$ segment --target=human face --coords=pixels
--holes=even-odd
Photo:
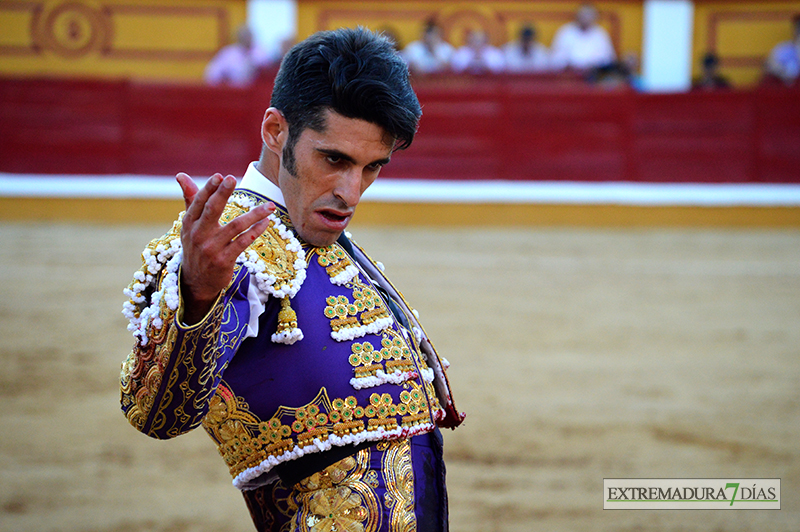
[[[284,166],[282,158],[278,176],[278,184],[283,194],[289,216],[296,231],[303,240],[315,246],[331,245],[348,225],[364,191],[374,182],[383,166],[389,162],[394,143],[392,138],[379,126],[363,120],[347,118],[329,110],[325,112],[325,127],[322,132],[307,128],[301,132],[294,146],[294,152],[296,175],[290,174]]]
[[[587,5],[583,5],[578,11],[576,16],[576,20],[578,25],[581,29],[585,31],[595,24],[597,17],[597,12],[594,7]]]

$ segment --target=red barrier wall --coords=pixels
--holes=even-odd
[[[424,113],[417,138],[409,151],[396,153],[383,175],[402,178],[684,182],[800,182],[800,90],[768,86],[747,92],[697,92],[669,95],[638,94],[628,90],[591,87],[571,78],[474,77],[447,76],[414,82]],[[201,177],[216,172],[239,174],[260,152],[259,126],[272,89],[269,80],[247,90],[115,82],[0,79],[0,171],[24,173],[110,174],[125,173],[170,175],[182,170]]]

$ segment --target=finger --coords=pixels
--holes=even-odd
[[[248,212],[236,218],[224,226],[222,237],[228,241],[232,240],[252,226],[266,218],[275,211],[275,205],[270,201],[269,203],[260,205]]]
[[[219,185],[204,204],[201,216],[204,224],[212,225],[218,228],[218,222],[227,203],[236,186],[236,180],[231,174],[222,179]]]
[[[231,261],[235,261],[237,257],[261,235],[267,228],[270,222],[270,219],[262,219],[262,220],[252,225],[249,229],[242,233],[229,243],[224,252],[227,259]]]
[[[176,179],[182,191],[185,204],[185,209],[187,211],[198,191],[198,188],[190,176],[185,173],[181,172],[176,175]]]
[[[206,203],[213,194],[217,191],[223,180],[221,173],[216,173],[211,176],[202,189],[195,194],[189,207],[184,217],[184,223],[188,222],[190,223],[200,217],[204,211]]]

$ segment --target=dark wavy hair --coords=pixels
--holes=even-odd
[[[329,109],[345,117],[361,119],[377,125],[396,140],[395,149],[405,149],[412,143],[421,113],[419,102],[410,85],[408,67],[386,37],[363,28],[344,28],[331,31],[319,32],[294,46],[283,59],[274,84],[270,105],[281,111],[289,124],[289,138],[284,149],[284,167],[294,175],[294,146],[301,133],[307,128],[317,131],[325,130],[324,113]]]

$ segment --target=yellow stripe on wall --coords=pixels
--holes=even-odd
[[[0,75],[12,77],[29,76],[49,76],[98,79],[119,78],[200,82],[207,63],[221,47],[231,42],[238,27],[246,22],[246,0],[15,0],[0,2]]]
[[[734,84],[740,86],[753,85],[762,78],[764,63],[775,44],[792,39],[792,28],[791,19],[794,14],[800,13],[800,1],[765,1],[741,2],[729,1],[700,1],[695,3],[694,52],[694,75],[699,76],[702,57],[708,52],[714,52],[720,59],[720,72]]]
[[[365,202],[360,204],[353,225],[446,226],[559,226],[594,227],[743,227],[766,228],[800,228],[800,207],[719,207],[663,206],[650,207],[610,205],[514,204],[453,204]],[[39,221],[109,223],[157,223],[170,224],[184,207],[181,200],[29,198],[0,197],[0,221]]]

